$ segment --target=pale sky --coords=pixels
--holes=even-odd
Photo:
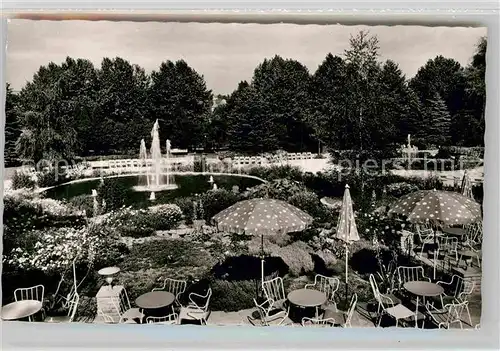
[[[379,38],[381,59],[393,59],[408,77],[412,77],[426,61],[440,55],[455,59],[465,66],[470,61],[479,38],[487,33],[487,28],[405,26],[360,26],[324,25],[188,23],[84,21],[79,20],[61,21],[10,20],[8,25],[7,68],[7,80],[15,90],[20,90],[40,67],[51,62],[60,63],[67,57],[90,59],[98,68],[104,57],[121,57],[141,66],[148,72],[157,69],[162,61],[183,59],[198,72],[204,76],[208,88],[215,93],[229,93],[235,89],[239,81],[251,79],[255,67],[266,58],[270,58],[276,54],[301,61],[313,73],[328,53],[341,56],[348,45],[349,37],[364,29]]]

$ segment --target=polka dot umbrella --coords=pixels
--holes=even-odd
[[[419,223],[429,221],[446,225],[463,225],[473,223],[482,217],[480,204],[468,197],[458,193],[447,191],[427,190],[425,191],[418,191],[401,197],[395,205],[391,208],[389,212],[406,216],[410,222]]]
[[[456,225],[463,225],[473,223],[481,218],[481,209],[480,204],[468,197],[456,192],[431,190],[419,191],[401,197],[397,203],[391,208],[389,212],[406,216],[410,222],[419,223],[428,221],[434,224],[441,224],[449,226]],[[436,276],[436,264],[437,258],[435,252],[434,257],[434,279]],[[434,236],[434,243],[436,246],[436,236]]]
[[[229,207],[215,215],[213,219],[219,230],[238,234],[253,235],[261,235],[261,249],[263,253],[263,239],[264,235],[271,235],[282,234],[304,230],[313,222],[313,218],[308,214],[297,208],[281,200],[257,198],[241,201]]]

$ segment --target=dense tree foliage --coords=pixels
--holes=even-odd
[[[463,67],[453,59],[437,56],[420,68],[415,76],[408,81],[395,61],[380,61],[378,38],[363,31],[350,38],[350,46],[341,57],[329,54],[312,74],[298,61],[277,56],[263,60],[256,68],[250,82],[241,82],[231,94],[214,96],[206,86],[204,78],[184,61],[165,61],[149,75],[140,67],[121,58],[105,58],[97,68],[89,60],[68,58],[60,64],[52,63],[41,67],[17,95],[7,85],[6,104],[6,161],[10,163],[17,158],[33,160],[70,158],[95,154],[138,153],[140,139],[145,138],[149,142],[151,128],[157,118],[160,122],[161,140],[170,139],[173,147],[218,149],[229,148],[240,152],[253,154],[280,149],[291,151],[316,151],[319,141],[330,150],[350,150],[359,157],[364,154],[372,156],[375,149],[387,155],[387,150],[405,141],[407,134],[412,134],[419,148],[447,144],[471,146],[483,145],[485,96],[486,38],[481,39],[469,65]]]

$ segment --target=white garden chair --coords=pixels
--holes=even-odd
[[[166,316],[156,317],[147,317],[146,319],[146,323],[149,324],[173,325],[178,324],[179,323],[179,316],[176,312],[173,313]]]
[[[344,328],[348,327],[352,327],[351,323],[354,313],[356,309],[357,301],[357,295],[358,294],[354,293],[351,298],[349,308],[347,312],[341,311],[335,311],[328,309],[324,312],[323,318],[327,320],[332,319],[334,324],[335,325],[339,325]]]
[[[442,236],[437,238],[439,252],[440,250],[444,253],[454,257],[458,262],[458,238],[454,237],[452,237]]]
[[[182,305],[180,299],[182,295],[186,290],[187,284],[187,282],[183,280],[178,280],[169,278],[165,278],[163,284],[164,285],[160,288],[153,288],[152,291],[166,291],[172,293],[175,297],[175,301],[174,303],[179,307]],[[172,308],[174,307],[173,305]]]
[[[14,297],[15,301],[32,300],[40,301],[42,303],[42,307],[40,311],[43,320],[46,315],[44,307],[44,287],[42,284],[26,288],[19,288],[15,289],[14,293]],[[32,321],[32,316],[28,317],[29,321]]]
[[[56,323],[70,323],[74,321],[75,319],[79,304],[79,302],[80,298],[78,293],[74,292],[71,296],[70,300],[68,300],[66,304],[67,308],[67,314],[63,316],[49,316],[49,321],[47,322]]]
[[[136,320],[141,324],[145,316],[140,308],[132,308],[130,302],[128,295],[124,288],[122,292],[119,297],[109,297],[114,307],[115,311],[119,318],[118,323],[137,323]],[[98,309],[98,315],[103,318],[104,323],[115,323],[114,317]]]
[[[277,277],[267,281],[262,281],[262,287],[264,292],[267,299],[273,301],[273,307],[284,310],[286,309],[285,304],[287,300],[287,296],[285,294],[284,288],[283,281],[281,277]]]
[[[411,281],[431,281],[430,278],[426,277],[424,272],[424,268],[421,266],[407,267],[409,266],[398,266],[397,270],[399,289],[403,289],[404,283]]]
[[[200,321],[200,323],[205,325],[207,324],[207,320],[210,314],[209,305],[212,294],[212,290],[210,287],[205,295],[201,295],[193,292],[189,294],[189,302],[187,306],[182,306],[180,310],[179,317],[179,323],[183,320],[193,320]]]
[[[453,275],[450,282],[439,281],[435,284],[441,285],[446,291],[440,295],[440,300],[442,309],[446,305],[452,303],[457,303],[468,302],[470,296],[474,290],[476,284],[471,280],[467,280],[457,275]],[[469,319],[469,323],[472,327],[472,321],[468,304],[463,307],[467,313]]]
[[[421,247],[420,252],[420,256],[423,256],[423,254],[425,250],[426,245],[434,245],[435,243],[435,235],[436,235],[432,229],[420,229],[417,225],[416,228],[417,233],[420,243]]]
[[[338,291],[340,283],[339,279],[334,277],[327,277],[323,275],[317,274],[314,279],[314,283],[305,285],[305,289],[314,289],[322,292],[326,295],[328,299],[327,303],[323,307],[322,305],[323,309],[333,307],[335,311],[338,311],[335,297],[335,293]]]
[[[291,324],[291,321],[288,319],[289,315],[289,309],[285,310],[276,310],[274,307],[275,303],[272,299],[268,299],[261,304],[258,304],[254,298],[253,300],[255,305],[257,309],[259,316],[258,321],[259,319],[260,326],[279,326]],[[250,323],[255,326],[255,319],[250,316],[248,318]]]
[[[463,329],[463,325],[461,320],[461,316],[465,308],[468,304],[468,301],[463,301],[465,302],[446,304],[442,309],[438,309],[433,306],[434,305],[428,304],[425,305],[426,309],[431,321],[440,329],[449,329],[452,324],[458,323],[461,329]]]
[[[383,315],[386,314],[390,316],[396,320],[396,326],[397,328],[400,320],[405,320],[415,315],[415,312],[410,310],[402,304],[400,300],[388,294],[381,294],[379,290],[374,276],[370,273],[369,279],[377,304],[377,314],[378,318],[377,327],[380,326]]]

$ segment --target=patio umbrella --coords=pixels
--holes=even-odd
[[[346,269],[345,273],[346,291],[347,293],[348,275],[348,244],[354,241],[360,240],[355,221],[354,214],[351,197],[348,184],[346,184],[342,205],[340,213],[338,220],[336,233],[335,237],[345,242],[345,261]]]
[[[389,212],[406,216],[410,222],[419,223],[430,221],[433,225],[441,224],[450,226],[455,225],[464,225],[472,223],[481,218],[481,209],[480,204],[468,197],[455,192],[431,190],[419,191],[404,196],[399,199]],[[434,259],[434,276],[436,268],[436,259]],[[434,241],[436,244],[436,238],[434,235]]]
[[[238,202],[215,215],[213,219],[219,230],[225,231],[238,234],[253,235],[261,235],[261,249],[263,255],[263,237],[266,235],[284,234],[304,230],[312,223],[313,219],[310,215],[299,209],[281,200],[257,198]],[[264,278],[264,260],[262,259],[261,264],[262,281]]]
[[[409,221],[416,223],[420,223],[428,221],[435,223],[440,223],[446,225],[464,225],[472,223],[481,218],[481,209],[480,204],[468,197],[458,193],[449,191],[427,190],[415,192],[401,197],[390,210],[389,213],[401,214],[407,217]]]
[[[465,170],[464,175],[462,180],[461,189],[461,194],[472,199],[474,198],[472,192],[472,183],[470,179],[470,177],[467,170]]]

